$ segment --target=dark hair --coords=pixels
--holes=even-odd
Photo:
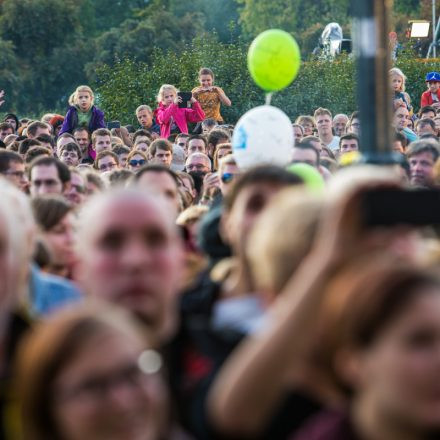
[[[7,150],[0,150],[0,173],[4,173],[8,171],[11,162],[14,162],[22,164],[24,163],[22,156],[21,156],[17,153],[13,151]]]
[[[47,156],[52,156],[52,151],[47,148],[48,147],[40,146],[34,146],[29,149],[25,155],[24,159],[26,164],[28,164],[32,162],[36,157],[44,155]]]
[[[396,132],[394,137],[394,141],[400,141],[404,149],[406,148],[408,144],[408,140],[407,140],[406,136],[405,136],[401,133],[400,132]]]
[[[73,135],[78,132],[86,131],[87,132],[89,137],[90,137],[90,132],[87,127],[81,126],[76,127],[73,131],[72,134]],[[65,134],[64,132],[63,134]]]
[[[77,153],[79,159],[82,157],[81,152],[79,147],[77,143],[73,142],[69,142],[69,143],[63,145],[60,149],[60,155],[62,155],[63,151],[69,151],[67,152],[73,151]]]
[[[70,182],[70,171],[68,167],[62,162],[56,158],[52,156],[39,156],[31,162],[28,172],[29,178],[31,177],[33,168],[37,166],[49,166],[53,165],[57,168],[58,176],[63,185]]]
[[[113,151],[109,150],[104,150],[100,152],[99,152],[96,157],[94,161],[94,168],[97,169],[98,169],[98,161],[107,156],[109,156],[115,159],[117,166],[119,163],[119,159],[118,157]]]
[[[210,144],[215,148],[219,141],[223,139],[228,139],[228,143],[230,141],[230,137],[229,133],[225,130],[221,129],[214,129],[210,131],[208,138],[208,144]]]
[[[436,109],[435,111],[434,107],[427,105],[429,106],[425,106],[420,109],[419,114],[421,116],[426,113],[431,112],[433,112],[435,116],[436,113]]]
[[[39,121],[35,121],[33,122],[27,126],[27,132],[28,136],[35,136],[39,128],[45,129],[44,128],[48,129],[52,131],[53,127],[51,125],[44,122]]]
[[[314,151],[317,157],[317,164],[319,164],[320,158],[320,153],[311,143],[306,141],[304,142],[301,141],[296,144],[295,144],[294,148],[300,149],[303,150],[310,150]]]
[[[34,139],[27,138],[20,142],[20,143],[18,151],[23,157],[32,146],[41,146],[41,144],[38,140]]]
[[[195,189],[195,183],[193,177],[188,173],[184,171],[178,171],[175,173],[177,177],[182,183],[183,185],[182,179],[184,179],[184,178],[190,181],[190,183],[193,189]]]
[[[131,150],[127,146],[118,144],[118,145],[113,146],[111,151],[112,151],[117,155],[123,154],[125,153],[129,154]]]
[[[176,173],[170,169],[162,165],[158,164],[148,164],[143,166],[135,173],[134,180],[135,182],[139,181],[142,176],[146,173],[162,173],[162,172],[166,173],[172,177],[172,178],[175,182],[177,187],[179,187],[179,181],[178,177]]]
[[[207,140],[205,136],[201,134],[192,134],[188,139],[187,145],[189,146],[189,142],[190,144],[191,140],[196,139],[203,140],[205,146],[205,150],[207,148],[208,144]]]
[[[230,190],[224,199],[224,207],[226,211],[230,210],[234,204],[238,196],[242,190],[252,185],[259,183],[265,183],[277,185],[293,185],[302,184],[303,180],[295,174],[275,165],[260,165],[247,171],[238,177],[234,182]]]
[[[436,129],[436,128],[434,120],[430,118],[424,118],[426,119],[421,119],[417,120],[416,124],[416,128],[418,128],[420,126],[424,126],[428,125],[432,128],[435,133]]]
[[[339,147],[340,149],[343,140],[356,140],[359,147],[359,137],[354,133],[348,133],[340,137],[339,143]]]
[[[124,126],[126,127],[124,128],[126,128],[128,133],[135,133],[135,129],[133,125],[129,124]]]
[[[132,177],[136,174],[132,171],[127,169],[117,169],[110,172],[108,178],[111,187],[112,187],[124,184]]]
[[[147,138],[152,139],[151,133],[146,130],[142,129],[140,129],[136,131],[133,136],[133,142],[134,144],[137,138],[137,137],[142,136],[149,137]]]
[[[0,130],[8,129],[12,130],[12,132],[11,134],[15,133],[14,127],[10,123],[6,122],[1,122],[0,125]]]
[[[52,196],[36,197],[31,200],[32,208],[35,220],[38,226],[44,231],[49,231],[61,221],[65,216],[68,213],[74,208],[63,198],[59,196]]]
[[[35,138],[38,141],[51,144],[52,149],[55,145],[54,140],[52,136],[45,133],[42,134]]]

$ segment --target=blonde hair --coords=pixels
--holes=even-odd
[[[163,102],[163,97],[165,90],[172,90],[177,96],[178,90],[175,86],[168,84],[163,84],[160,88],[157,97],[157,102],[159,103]]]
[[[405,85],[407,77],[404,74],[399,68],[393,67],[395,68],[390,69],[389,71],[389,75],[390,77],[394,76],[398,76],[402,78],[402,82],[401,91],[404,92],[405,92]]]
[[[93,106],[94,102],[94,94],[92,90],[89,86],[83,85],[77,87],[75,91],[69,98],[69,104],[73,106],[74,105],[78,105],[78,96],[80,92],[85,92],[90,94],[91,98],[91,106]]]

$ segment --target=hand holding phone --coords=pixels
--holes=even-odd
[[[192,97],[192,92],[178,92],[177,96],[181,98],[181,99],[178,103],[179,108],[187,108],[191,106],[191,102],[193,95]]]

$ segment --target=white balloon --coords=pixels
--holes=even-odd
[[[252,109],[244,114],[239,120],[234,130],[232,141],[232,145],[236,161],[240,168],[245,169],[261,164],[265,164],[269,163],[284,166],[288,164],[290,159],[292,149],[294,145],[294,136],[291,122],[285,113],[274,106],[264,105]]]

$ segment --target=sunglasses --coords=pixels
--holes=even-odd
[[[130,166],[131,166],[135,167],[139,165],[140,166],[144,165],[146,162],[146,160],[142,159],[138,160],[130,160],[129,162]]]
[[[227,183],[231,182],[234,179],[235,175],[236,174],[230,173],[224,173],[221,177],[222,182],[226,184]]]

